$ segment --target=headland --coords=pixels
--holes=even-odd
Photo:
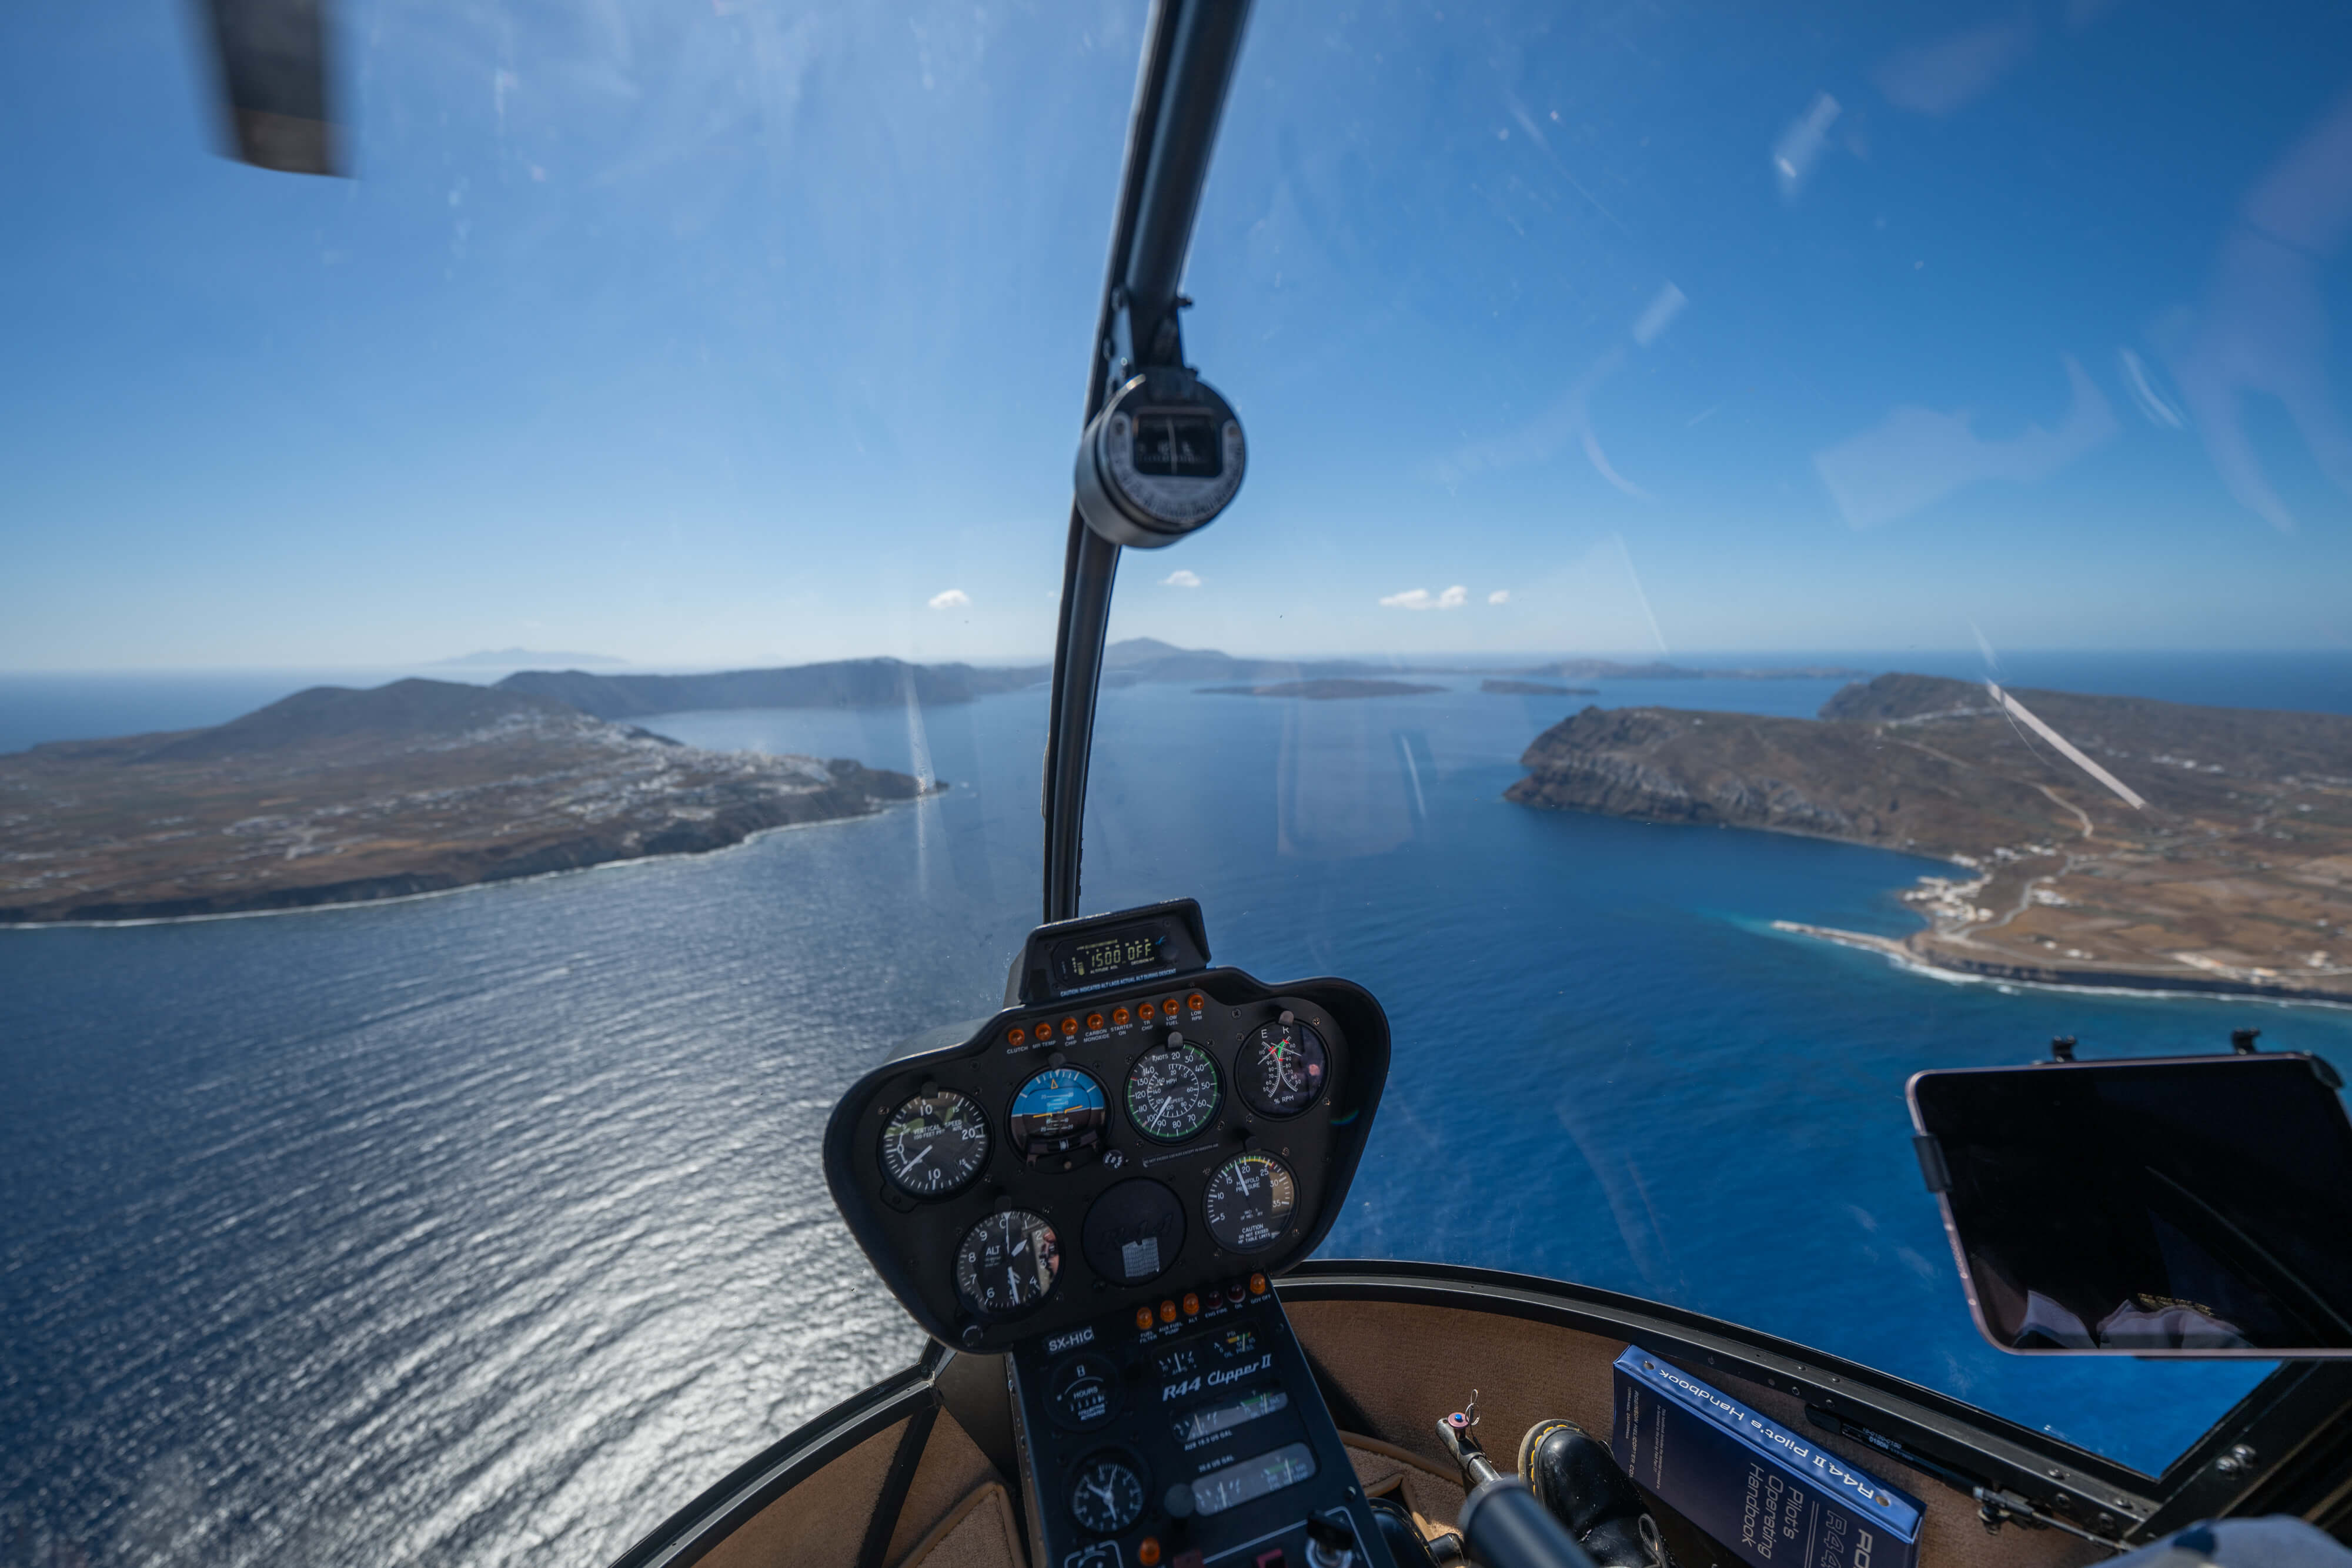
[[[723,849],[765,829],[867,815],[920,791],[917,779],[851,761],[698,749],[527,693],[429,680],[406,680],[368,690],[316,686],[215,728],[50,744],[0,758],[0,925],[171,918],[375,901],[630,859]]]
[[[1927,877],[1905,896],[1927,923],[1889,956],[1951,972],[2025,983],[2217,992],[2352,1003],[2352,717],[2032,690],[2008,695],[2142,800],[2136,807],[2072,761],[1980,685],[1899,673],[1845,686],[1811,720],[1655,707],[1583,710],[1541,734],[1521,758],[1529,771],[1506,796],[1523,804],[1655,821],[1753,828],[1904,850],[1953,862],[1954,874]],[[1799,926],[1807,933],[1885,950],[1890,939]]]

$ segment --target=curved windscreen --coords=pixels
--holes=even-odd
[[[2263,1365],[2067,1364],[2003,1355],[1979,1336],[1911,1145],[1902,1085],[1916,1070],[2029,1061],[2072,1035],[2086,1058],[2228,1050],[2231,1027],[2343,1060],[2352,981],[2345,884],[2352,700],[2341,585],[2352,580],[2352,385],[2340,341],[2352,129],[2340,15],[2115,5],[1853,14],[1831,26],[1696,7],[1255,16],[1188,271],[1187,351],[1248,423],[1252,472],[1228,516],[1182,548],[1122,560],[1087,821],[1087,905],[1189,892],[1210,909],[1219,950],[1263,972],[1340,972],[1374,984],[1397,1029],[1391,1092],[1352,1205],[1324,1253],[1436,1259],[1576,1280],[1684,1304],[1872,1364],[2154,1472],[2264,1375]]]
[[[0,16],[6,570],[0,583],[0,1525],[45,1561],[601,1561],[824,1406],[909,1361],[919,1343],[832,1214],[816,1145],[835,1098],[903,1037],[992,1010],[1040,898],[1039,768],[1072,466],[1145,9],[351,4],[327,13],[342,180],[228,162],[208,36],[173,8],[8,7]],[[2220,1048],[2232,1025],[2343,1060],[2347,994],[2352,473],[2339,314],[2352,172],[2341,13],[2054,3],[1790,21],[1720,7],[1256,10],[1233,87],[1186,277],[1185,350],[1247,428],[1247,479],[1199,538],[1122,560],[1087,819],[1086,910],[1197,895],[1217,955],[1271,979],[1339,973],[1381,998],[1396,1036],[1387,1102],[1330,1253],[1450,1260],[1634,1291],[1854,1357],[2152,1470],[2183,1449],[2264,1367],[2027,1363],[1978,1337],[1911,1152],[1901,1085],[1917,1069],[2020,1061],[2074,1034],[2084,1057]]]

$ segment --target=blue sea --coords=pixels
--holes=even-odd
[[[0,936],[0,1563],[597,1563],[807,1416],[913,1357],[919,1339],[842,1231],[823,1189],[816,1144],[834,1097],[900,1037],[994,1009],[1009,956],[1037,910],[1042,689],[929,710],[672,714],[648,727],[697,744],[849,756],[945,779],[947,793],[868,820],[775,832],[736,849],[350,910]],[[1269,978],[1340,973],[1373,988],[1395,1027],[1393,1073],[1369,1156],[1324,1255],[1436,1258],[1570,1279],[1689,1305],[1877,1365],[2156,1470],[2260,1379],[2261,1365],[2025,1359],[1991,1351],[1969,1323],[1934,1204],[1920,1186],[1900,1089],[1915,1069],[2032,1060],[2061,1032],[2095,1056],[2221,1048],[2232,1025],[2352,1064],[2352,1011],[2233,1001],[2090,996],[1940,981],[1771,929],[1777,918],[1898,934],[1913,925],[1895,894],[1931,864],[1851,845],[1527,810],[1500,800],[1530,738],[1585,700],[1811,713],[1838,681],[1622,683],[1594,698],[1492,696],[1454,677],[1440,695],[1306,704],[1137,685],[1105,694],[1090,798],[1086,904],[1106,909],[1186,893],[1202,900],[1216,957]],[[0,745],[217,722],[305,682],[254,674],[0,678]],[[2009,683],[2352,712],[2352,659],[2051,656],[2011,660]],[[1980,662],[1909,657],[1880,665],[1981,674]]]

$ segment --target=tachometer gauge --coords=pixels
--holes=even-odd
[[[1126,1529],[1141,1514],[1144,1500],[1144,1484],[1135,1469],[1121,1457],[1099,1454],[1085,1462],[1072,1483],[1069,1498],[1070,1512],[1083,1529],[1098,1535],[1114,1534]]]
[[[1058,1238],[1050,1224],[1035,1213],[1015,1208],[992,1214],[967,1231],[955,1256],[955,1275],[958,1292],[966,1307],[981,1317],[1003,1319],[1035,1307],[1053,1288],[1059,1269]]]
[[[960,1190],[980,1173],[990,1150],[990,1135],[982,1106],[969,1096],[954,1090],[940,1090],[908,1099],[892,1113],[882,1134],[881,1155],[885,1173],[897,1186],[918,1197],[938,1197]]]
[[[1216,1067],[1207,1051],[1171,1034],[1169,1042],[1142,1053],[1130,1067],[1126,1082],[1126,1109],[1129,1122],[1149,1137],[1165,1143],[1181,1142],[1196,1135],[1215,1117],[1220,1097]]]
[[[1296,1115],[1316,1102],[1328,1083],[1328,1058],[1324,1042],[1313,1028],[1286,1016],[1286,1020],[1266,1024],[1255,1031],[1244,1045],[1235,1066],[1236,1084],[1244,1102],[1261,1114],[1279,1118]]]
[[[1097,1145],[1108,1115],[1107,1098],[1096,1079],[1081,1070],[1065,1066],[1042,1071],[1024,1082],[1011,1106],[1009,1132],[1014,1146],[1034,1166],[1047,1156],[1066,1156],[1076,1150]]]
[[[1276,1244],[1286,1228],[1297,1200],[1294,1174],[1279,1160],[1264,1152],[1248,1151],[1228,1159],[1211,1177],[1203,1197],[1204,1216],[1211,1236],[1227,1250],[1242,1253],[1261,1251]]]

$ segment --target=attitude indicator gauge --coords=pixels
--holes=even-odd
[[[1270,1154],[1254,1150],[1237,1155],[1218,1168],[1209,1180],[1202,1203],[1211,1237],[1230,1252],[1248,1253],[1265,1250],[1280,1240],[1289,1223],[1297,1200],[1296,1179],[1287,1166]]]
[[[956,1291],[967,1309],[982,1318],[998,1319],[1017,1315],[1037,1305],[1054,1287],[1060,1265],[1059,1240],[1052,1226],[1041,1215],[1014,1207],[988,1216],[965,1233],[955,1258]]]
[[[1195,1136],[1215,1118],[1221,1098],[1215,1063],[1206,1051],[1171,1031],[1165,1044],[1146,1051],[1132,1063],[1126,1081],[1126,1110],[1129,1121],[1149,1138],[1164,1143],[1179,1143]]]
[[[1108,1103],[1101,1085],[1089,1074],[1075,1067],[1060,1066],[1042,1071],[1027,1080],[1014,1096],[1008,1120],[1012,1143],[1030,1164],[1068,1168],[1083,1151],[1091,1151],[1099,1142],[1108,1116]]]
[[[1322,1038],[1313,1028],[1286,1012],[1278,1021],[1263,1026],[1251,1035],[1237,1056],[1235,1076],[1242,1099],[1259,1114],[1286,1119],[1302,1113],[1321,1095],[1328,1083],[1328,1052]]]
[[[892,1113],[882,1133],[881,1163],[892,1184],[916,1197],[941,1197],[960,1190],[978,1176],[989,1155],[991,1139],[984,1113],[978,1102],[961,1092],[927,1086],[927,1091],[906,1101]]]
[[[1123,1457],[1099,1454],[1085,1462],[1073,1482],[1069,1496],[1070,1512],[1083,1529],[1098,1535],[1114,1534],[1125,1530],[1141,1515],[1145,1491],[1140,1477]]]

